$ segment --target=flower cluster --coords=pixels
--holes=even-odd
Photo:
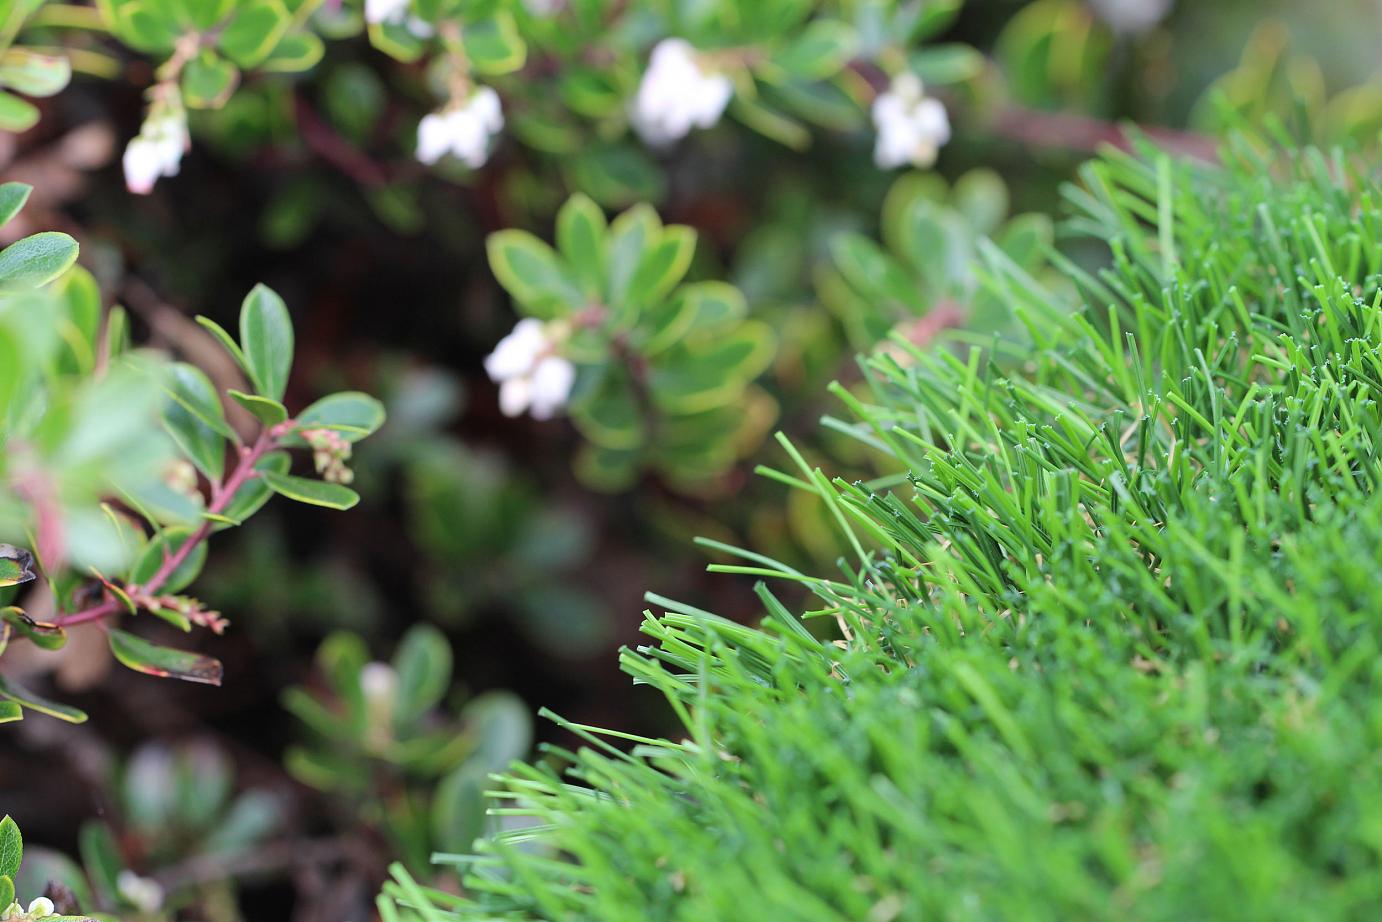
[[[501,411],[508,416],[517,416],[528,410],[535,419],[548,419],[568,401],[576,375],[575,367],[568,359],[556,353],[561,337],[553,335],[552,327],[530,317],[519,321],[512,332],[502,339],[485,361],[485,368],[491,379],[500,384],[499,400]]]
[[[703,60],[694,47],[683,39],[665,39],[655,47],[633,103],[631,117],[633,127],[649,145],[665,146],[687,135],[693,127],[709,128],[719,120],[733,95],[734,88],[729,76],[704,69]]]
[[[426,116],[421,120],[418,130],[417,158],[425,164],[434,164],[448,154],[454,155],[472,169],[479,169],[488,159],[491,138],[503,128],[504,120],[500,100],[493,88],[479,87],[463,102]]]
[[[878,166],[883,169],[891,169],[908,164],[923,168],[933,165],[940,149],[951,138],[951,129],[947,112],[941,102],[925,95],[923,82],[915,74],[905,73],[894,78],[889,89],[878,96],[873,105],[872,116],[878,133],[874,156]]]
[[[54,915],[56,911],[54,903],[46,897],[38,897],[30,902],[26,910],[17,903],[11,904],[0,916],[0,920],[35,920]]]
[[[149,194],[159,178],[175,176],[179,171],[182,157],[191,144],[185,113],[178,99],[172,94],[166,94],[163,98],[156,100],[141,128],[139,135],[130,141],[123,156],[123,169],[129,191],[136,194]]]
[[[326,429],[303,430],[300,434],[313,450],[313,460],[316,471],[325,481],[348,485],[354,480],[354,474],[347,464],[352,455],[351,444],[337,431]]]

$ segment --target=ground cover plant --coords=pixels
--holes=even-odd
[[[546,763],[517,769],[495,785],[495,810],[515,824],[468,855],[437,856],[466,870],[466,897],[424,890],[401,870],[383,899],[383,918],[647,919],[1368,918],[1382,899],[1377,699],[1379,636],[1372,592],[1381,522],[1378,387],[1382,385],[1382,191],[1368,165],[1316,150],[1294,153],[1240,140],[1214,165],[1112,153],[1087,165],[1069,191],[1071,233],[1107,241],[1109,267],[1093,274],[1055,256],[1080,289],[1076,300],[1049,295],[996,247],[987,246],[986,286],[1011,309],[1027,338],[938,350],[909,348],[865,361],[866,388],[834,390],[849,414],[827,422],[891,459],[893,472],[869,483],[832,479],[782,442],[797,468],[770,474],[818,497],[839,527],[840,573],[822,578],[716,543],[731,562],[711,569],[759,576],[764,622],[756,629],[654,595],[644,629],[651,643],[622,654],[623,671],[666,696],[682,727],[666,740],[558,721],[587,742],[577,752],[551,747]],[[780,600],[796,586],[811,594],[796,611]]]
[[[1369,542],[1374,194],[1367,180],[1382,128],[1374,0],[754,0],[0,0],[0,818],[0,917],[212,922],[784,915],[829,918],[1217,915],[1266,911],[1250,900],[1210,904],[1251,876],[1280,913],[1339,915],[1367,902],[1369,744],[1358,685],[1372,655],[1361,578]]]

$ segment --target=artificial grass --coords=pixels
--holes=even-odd
[[[653,643],[621,657],[633,680],[661,689],[685,727],[685,741],[635,740],[589,728],[564,777],[548,766],[519,768],[498,786],[496,808],[537,823],[480,843],[476,857],[438,856],[465,868],[466,897],[425,890],[402,872],[380,900],[385,919],[718,920],[1372,919],[1382,913],[1382,600],[1382,465],[1377,452],[1382,416],[1382,186],[1343,155],[1285,154],[1238,142],[1217,167],[1111,153],[1083,169],[1066,232],[1108,242],[1109,269],[1092,274],[1061,260],[1080,302],[1046,292],[991,250],[987,280],[1027,330],[1027,340],[866,360],[868,396],[835,389],[854,418],[830,423],[874,447],[897,474],[869,484],[833,481],[806,465],[778,478],[819,494],[841,528],[841,575],[817,579],[744,551],[737,570],[805,585],[817,599],[800,620],[761,585],[766,618],[758,630],[658,598],[644,626]]]

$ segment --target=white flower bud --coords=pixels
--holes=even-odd
[[[926,96],[922,82],[914,74],[904,73],[894,78],[888,91],[880,94],[875,101],[872,110],[873,119],[878,133],[874,159],[881,169],[890,169],[909,164],[924,168],[934,164],[940,147],[950,140],[951,128],[945,108],[938,100]]]
[[[380,662],[370,662],[363,667],[360,674],[360,683],[361,689],[366,698],[372,702],[391,701],[397,685],[397,676],[395,671],[390,665]]]
[[[1114,30],[1122,33],[1133,34],[1147,31],[1163,20],[1170,11],[1174,0],[1089,0],[1094,12]]]
[[[704,70],[696,49],[682,38],[664,39],[655,47],[633,103],[631,117],[632,125],[647,144],[664,146],[682,138],[694,127],[709,128],[719,120],[733,95],[733,83],[728,76]]]
[[[34,918],[39,918],[54,915],[56,911],[54,903],[46,897],[38,897],[30,902],[27,909],[27,916]]]
[[[508,416],[517,416],[530,409],[535,419],[548,419],[568,401],[576,376],[576,368],[568,359],[556,354],[557,343],[549,326],[533,318],[525,318],[502,340],[485,360],[485,368],[491,379],[500,384],[499,401],[501,411]]]
[[[371,24],[397,23],[404,21],[407,16],[411,0],[365,0],[365,8],[364,13],[366,21]]]
[[[541,360],[534,369],[531,378],[531,413],[535,419],[544,420],[551,418],[567,401],[576,377],[575,366],[566,358],[555,355],[549,355]]]
[[[496,92],[491,87],[481,87],[462,103],[425,116],[419,124],[416,156],[422,163],[434,164],[448,154],[455,156],[472,169],[480,169],[488,159],[491,138],[501,130],[504,124],[501,102]]]
[[[128,190],[136,194],[149,194],[160,177],[177,175],[182,157],[190,143],[185,115],[179,106],[157,105],[143,124],[139,135],[130,141],[124,153],[122,162]]]
[[[117,889],[122,897],[142,912],[149,913],[155,912],[161,908],[165,897],[164,890],[156,881],[140,876],[129,870],[122,870],[117,877]]]

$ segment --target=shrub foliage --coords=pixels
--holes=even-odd
[[[1026,336],[971,349],[885,352],[864,363],[867,388],[835,390],[854,419],[828,422],[875,449],[891,470],[872,483],[831,481],[783,442],[801,470],[777,478],[818,495],[841,530],[841,575],[818,579],[746,551],[718,569],[781,580],[782,589],[757,588],[767,615],[758,630],[655,596],[644,629],[654,642],[621,658],[634,681],[661,690],[686,728],[684,741],[645,739],[563,723],[589,745],[513,771],[493,796],[511,831],[477,845],[478,855],[438,857],[467,868],[465,898],[424,890],[401,870],[380,901],[384,918],[659,919],[1363,918],[1382,898],[1382,713],[1373,690],[1382,676],[1375,586],[1382,536],[1377,388],[1382,387],[1382,188],[1339,155],[1269,153],[1239,142],[1214,166],[1175,162],[1152,152],[1108,155],[1084,168],[1067,231],[1107,243],[1109,268],[1095,272],[1053,255],[1081,293],[1079,306],[1045,291],[996,247],[988,247],[985,286],[1011,309]],[[777,598],[810,591],[800,619]]]

